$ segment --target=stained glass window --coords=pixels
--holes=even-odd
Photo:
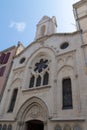
[[[48,60],[46,60],[40,59],[39,63],[37,63],[36,62],[34,71],[38,71],[39,73],[43,71],[43,70],[49,66],[47,64]]]
[[[29,88],[35,87],[34,86],[35,77],[33,75],[30,80]]]
[[[43,76],[43,85],[47,85],[49,80],[49,75],[47,71]]]
[[[48,60],[46,59],[42,59],[42,58],[38,61],[40,62],[35,63],[33,71],[34,71],[32,75],[31,76],[29,86],[29,88],[36,87],[44,85],[47,85],[49,81],[49,74],[48,70],[49,72],[48,68],[49,70],[48,65]],[[44,71],[45,71],[45,72],[44,73]]]
[[[69,78],[65,79],[64,78],[62,82],[62,86],[63,100],[63,109],[71,109],[72,107],[72,94],[71,83],[71,79]]]
[[[41,84],[41,76],[39,75],[36,80],[36,86],[40,86]]]

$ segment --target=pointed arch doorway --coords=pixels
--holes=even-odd
[[[49,114],[48,109],[46,105],[41,99],[36,97],[31,97],[33,98],[28,99],[21,107],[18,112],[17,117],[17,130],[47,130],[47,124],[48,116]]]
[[[44,130],[44,123],[42,121],[38,120],[29,120],[31,121],[27,121],[26,124],[26,130]]]

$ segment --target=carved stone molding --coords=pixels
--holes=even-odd
[[[23,104],[19,111],[17,115],[17,120],[20,120],[25,121],[27,119],[31,119],[31,118],[35,119],[38,118],[44,120],[42,121],[47,121],[48,117],[48,110],[46,106],[42,100],[38,98],[34,97],[30,99]]]

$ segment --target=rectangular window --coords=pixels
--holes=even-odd
[[[72,109],[73,105],[72,107],[72,94],[71,83],[71,79],[69,78],[65,79],[63,79],[62,84],[62,93],[63,97],[62,95],[63,99],[63,109]]]
[[[0,68],[0,76],[3,76],[6,66],[4,66]]]
[[[9,112],[13,112],[13,111],[15,104],[17,96],[18,90],[19,89],[15,89],[14,88],[13,93],[10,104],[8,111]]]

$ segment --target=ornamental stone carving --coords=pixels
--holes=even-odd
[[[40,109],[40,107],[36,105],[32,107],[29,112],[30,117],[35,118],[36,118],[41,114]]]

